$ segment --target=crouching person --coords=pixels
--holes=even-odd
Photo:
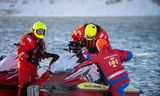
[[[96,46],[99,52],[94,54],[90,54],[87,50],[84,50],[83,53],[84,57],[88,60],[90,60],[94,63],[97,64],[104,75],[106,82],[110,83],[109,84],[109,88],[108,93],[109,91],[112,95],[110,96],[124,96],[124,89],[128,86],[129,82],[128,74],[123,65],[122,64],[122,63],[127,61],[131,59],[132,57],[132,53],[129,51],[114,49],[110,48],[109,42],[103,39],[99,39],[96,43]]]

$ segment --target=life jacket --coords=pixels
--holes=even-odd
[[[45,52],[45,43],[42,39],[38,40],[35,39],[31,33],[26,34],[30,36],[35,40],[36,44],[37,45],[33,48],[34,49],[26,53],[29,55],[30,59],[31,58],[38,61],[42,61],[40,60],[42,59],[46,56],[44,56]]]
[[[86,47],[90,53],[94,53],[98,52],[98,49],[96,47],[96,42],[97,40],[96,39],[90,40],[85,39],[87,38],[82,38],[81,41],[81,47]]]

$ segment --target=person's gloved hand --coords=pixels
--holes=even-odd
[[[59,55],[51,53],[47,53],[47,58],[51,57],[55,58],[54,59],[55,62],[59,57]]]
[[[79,41],[76,42],[70,41],[69,45],[68,43],[69,49],[71,51],[73,51],[73,53],[77,53],[79,49],[80,50],[81,49],[81,45]]]
[[[59,55],[52,53],[47,53],[47,57],[50,57],[59,58]]]
[[[29,58],[26,59],[26,61],[31,63],[37,66],[39,65],[39,62],[38,61],[33,59],[29,57]]]
[[[79,47],[80,46],[80,42],[78,41],[76,42],[70,41],[68,45],[68,46],[73,47]]]

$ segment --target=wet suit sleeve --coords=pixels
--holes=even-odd
[[[50,53],[46,52],[46,43],[43,41],[44,50],[43,59],[46,58],[52,57],[54,60],[55,62],[59,57],[59,55],[58,54]]]
[[[97,55],[98,57],[97,53],[92,54],[92,53],[87,52],[83,52],[83,56],[84,56],[86,60],[89,60],[95,63],[97,63]]]
[[[54,60],[55,62],[59,57],[59,55],[57,54],[45,52],[44,57],[45,55],[45,59],[46,58],[52,57]]]
[[[108,35],[106,31],[103,31],[105,30],[101,28],[98,30],[100,30],[96,37],[96,39],[104,39],[108,41],[110,41],[108,39]]]
[[[132,52],[131,51],[119,50],[120,57],[122,62],[125,62],[130,60],[133,56]]]
[[[73,42],[77,42],[78,41],[82,38],[84,37],[84,26],[82,25],[78,27],[77,27],[75,31],[72,33],[71,37]]]

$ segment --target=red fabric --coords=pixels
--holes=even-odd
[[[18,58],[18,78],[20,86],[18,94],[18,96],[20,96],[20,93],[24,85],[27,83],[35,82],[37,75],[37,66],[34,65],[29,62],[26,61],[26,60],[29,56],[28,52],[33,50],[34,49],[36,45],[39,40],[40,39],[34,38],[36,37],[32,34],[30,34],[34,36],[33,37],[27,34],[25,34],[20,40],[20,45],[19,43],[17,52]],[[37,58],[39,57],[34,57]],[[39,48],[38,46],[37,48]]]
[[[89,65],[90,64],[92,64],[92,61],[85,61],[83,62],[77,66],[75,68],[73,73],[77,71],[81,68]]]
[[[124,65],[123,67],[121,60],[122,62],[125,58],[125,61],[127,57],[126,57],[128,53],[128,51],[113,49],[112,51],[108,52],[107,51],[109,50],[105,49],[103,50],[99,53],[95,54],[91,54],[90,56],[92,61],[99,65],[100,66],[106,75],[107,76],[109,76],[115,73],[116,72],[121,70],[124,69]],[[113,78],[113,80],[117,78],[118,78],[124,74],[121,74]]]
[[[71,37],[73,42],[75,42],[81,40],[85,35],[85,25],[80,25],[82,26],[78,26],[74,32],[73,32]],[[108,39],[108,35],[106,31],[103,31],[105,30],[100,27],[99,31],[98,31],[96,36],[96,40],[101,39],[106,39],[104,40],[110,41]]]
[[[129,78],[125,78],[127,79],[121,80],[121,81],[114,84],[110,86],[109,90],[108,91],[112,93],[113,96],[120,96],[119,92],[118,91],[118,86],[125,84],[127,82],[129,82]]]
[[[36,67],[30,63],[25,61],[21,62],[18,62],[18,63],[20,66],[18,74],[18,81],[20,85],[18,93],[18,96],[20,96],[20,92],[22,91],[22,87],[23,88],[25,84],[35,82],[36,80],[37,75],[38,77],[37,72],[37,67]]]
[[[127,61],[127,59],[128,51],[120,50],[115,49],[111,50],[107,48],[106,48],[101,51],[100,52],[100,53],[93,54],[89,54],[90,56],[91,61],[92,61],[96,64],[101,68],[103,72],[109,80],[109,81],[116,80],[127,74],[127,72],[123,72],[114,76],[115,77],[109,78],[112,74],[112,77],[114,73],[119,72],[122,70],[124,70],[124,66],[122,65],[122,61]],[[118,87],[119,86],[124,84],[128,82],[129,82],[129,78],[127,77],[114,83],[111,83],[110,86],[109,91],[113,93],[111,94],[114,96],[119,96]],[[86,64],[85,65],[86,67]]]
[[[31,50],[36,46],[36,42],[32,37],[27,34],[25,34],[20,40],[20,44],[18,46],[17,54],[19,58],[20,61],[22,61],[26,60],[29,56],[30,55],[26,53]]]
[[[16,70],[9,70],[11,71],[1,72],[0,75],[0,85],[11,85],[18,86],[18,71]]]
[[[89,54],[88,50],[86,49],[82,51],[82,54]]]

